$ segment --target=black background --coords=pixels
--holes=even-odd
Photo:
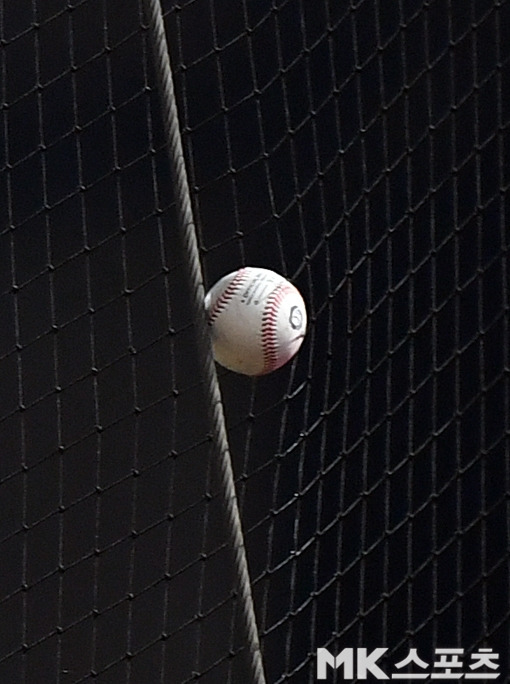
[[[435,648],[488,646],[500,653],[502,680],[508,670],[509,570],[509,495],[508,162],[510,3],[503,1],[344,1],[163,2],[206,285],[244,264],[280,271],[298,286],[307,302],[310,326],[302,351],[288,366],[267,377],[250,379],[219,369],[268,683],[315,681],[315,649],[388,646],[387,671],[413,647],[431,664]],[[248,681],[246,655],[232,591],[234,584],[207,425],[177,227],[146,24],[138,2],[21,0],[1,6],[0,277],[0,578],[0,680],[6,684],[50,682],[215,683]]]

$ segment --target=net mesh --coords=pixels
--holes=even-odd
[[[509,383],[508,168],[510,5],[506,0],[354,1],[254,0],[163,2],[206,284],[244,264],[269,267],[291,278],[306,299],[311,326],[301,352],[285,369],[255,380],[219,369],[267,682],[316,682],[316,649],[388,646],[387,667],[415,648],[430,663],[436,647],[491,648],[500,653],[502,680],[509,671]],[[239,683],[249,681],[238,603],[195,348],[195,331],[183,285],[185,266],[176,233],[172,191],[146,21],[137,0],[22,0],[0,3],[1,115],[0,138],[0,497],[0,680],[8,684],[103,682]]]

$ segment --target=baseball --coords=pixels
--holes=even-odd
[[[235,372],[252,376],[267,374],[281,367],[293,357],[300,348],[306,331],[307,319],[306,308],[302,297],[296,287],[282,276],[270,270],[256,267],[244,267],[221,278],[208,292],[205,299],[205,304],[211,331],[214,358],[221,365]]]

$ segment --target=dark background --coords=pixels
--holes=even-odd
[[[502,682],[509,664],[509,391],[508,166],[510,2],[489,0],[320,0],[163,2],[206,285],[244,264],[272,268],[294,281],[307,301],[310,329],[300,353],[289,365],[267,377],[249,379],[219,369],[268,684],[315,682],[315,649],[388,646],[387,671],[414,646],[429,664],[437,647],[492,648],[501,655]],[[249,680],[229,554],[194,344],[195,330],[186,298],[185,274],[151,57],[151,37],[136,0],[5,0],[0,6],[0,446],[0,681],[4,684],[97,682],[243,684]]]

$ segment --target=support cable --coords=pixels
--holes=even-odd
[[[204,304],[205,293],[195,225],[185,164],[170,60],[160,0],[143,0],[148,21],[157,81],[161,104],[164,129],[175,195],[176,211],[185,255],[193,318],[195,325],[199,358],[203,376],[210,429],[219,469],[224,507],[227,519],[229,541],[233,551],[243,624],[246,633],[244,640],[249,650],[253,684],[265,684],[265,680],[251,588],[230,452],[227,438],[223,408],[217,375],[212,353],[210,336]]]

